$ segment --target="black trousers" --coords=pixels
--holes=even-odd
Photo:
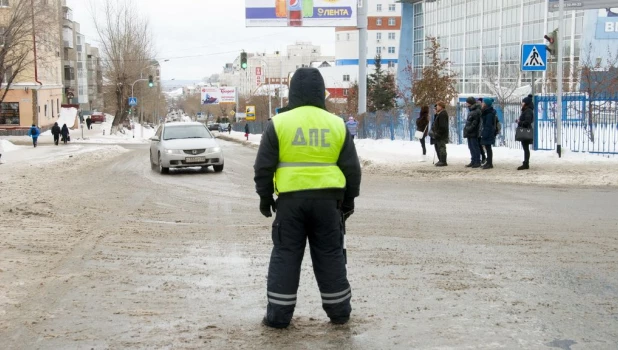
[[[483,139],[479,138],[478,138],[481,158],[484,159],[486,159],[486,156],[485,151],[482,144],[481,145],[481,140]]]
[[[57,145],[59,144],[59,139],[60,135],[59,134],[55,134],[54,136],[53,134],[54,140],[54,144]]]
[[[487,157],[487,164],[492,165],[493,165],[493,152],[492,145],[490,144],[488,145],[484,145],[486,149]]]
[[[424,137],[419,140],[421,144],[423,152],[423,155],[426,155],[426,144],[425,137]]]
[[[529,164],[530,156],[530,146],[532,143],[532,141],[522,141],[522,146],[524,150],[524,164],[528,165]]]
[[[274,245],[271,256],[268,274],[267,296],[268,300],[267,317],[270,324],[285,326],[289,324],[292,318],[296,304],[302,261],[307,239],[309,240],[310,250],[315,275],[321,294],[323,308],[331,319],[348,318],[351,312],[351,289],[348,281],[343,250],[343,226],[340,212],[334,199],[283,199],[278,200],[276,217],[272,227],[272,239]]]

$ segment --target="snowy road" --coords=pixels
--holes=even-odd
[[[163,176],[149,170],[147,145],[124,145],[125,152],[89,157],[86,152],[55,165],[0,167],[0,349],[104,349],[133,348],[216,349],[489,349],[506,348],[617,349],[618,343],[618,220],[615,207],[618,191],[615,187],[545,187],[447,179],[428,181],[405,175],[365,175],[357,208],[348,225],[349,278],[353,289],[353,318],[346,327],[327,324],[307,253],[304,264],[295,318],[289,330],[268,330],[259,324],[265,309],[266,272],[270,250],[270,221],[258,214],[258,199],[253,190],[252,167],[256,150],[223,141],[227,168],[220,174],[186,170]]]

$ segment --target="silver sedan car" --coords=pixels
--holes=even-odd
[[[150,161],[152,169],[157,169],[161,173],[168,173],[170,168],[201,167],[204,169],[212,165],[215,172],[221,172],[224,167],[224,160],[222,151],[215,138],[205,125],[195,122],[173,122],[161,125],[154,136],[151,138],[150,153]]]

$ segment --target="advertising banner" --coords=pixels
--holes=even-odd
[[[232,103],[232,104],[236,103],[236,88],[234,87],[221,87],[220,90],[220,94],[221,98],[220,99],[220,103]]]
[[[216,105],[222,103],[236,103],[236,87],[220,87],[222,88],[214,87],[201,87],[201,101],[203,105]]]
[[[598,15],[596,26],[596,39],[618,39],[618,7],[610,8],[600,9]]]
[[[246,27],[322,27],[357,26],[357,0],[245,0],[246,7],[245,9]]]
[[[219,88],[215,87],[202,87],[201,90],[201,100],[203,105],[215,105],[220,103],[221,97],[221,93]]]
[[[564,0],[564,10],[577,10],[598,9],[614,7],[616,6],[616,0]],[[559,0],[549,0],[548,5],[548,9],[550,12],[559,11]]]

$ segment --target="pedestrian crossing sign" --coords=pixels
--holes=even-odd
[[[521,67],[521,71],[547,71],[547,55],[546,46],[543,44],[522,44]]]

